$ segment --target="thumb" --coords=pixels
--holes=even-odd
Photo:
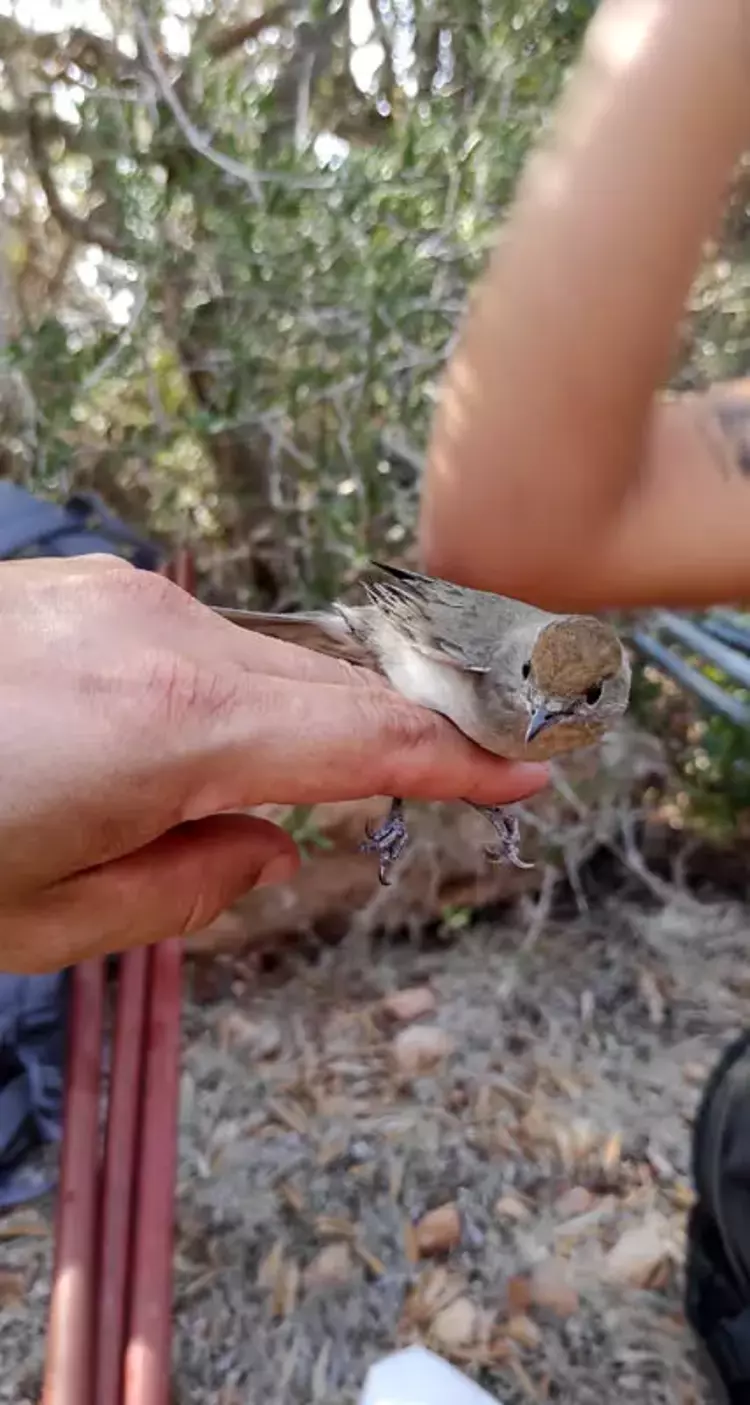
[[[0,910],[0,968],[9,971],[38,971],[58,969],[94,955],[113,953],[195,931],[208,924],[233,901],[254,886],[291,879],[300,861],[295,843],[286,832],[265,819],[237,815],[219,815],[180,825],[146,846],[122,858],[70,877],[8,912]]]

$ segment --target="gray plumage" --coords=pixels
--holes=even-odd
[[[386,579],[365,585],[367,603],[359,607],[336,603],[330,610],[284,615],[219,608],[218,613],[236,625],[380,671],[404,697],[444,716],[486,751],[509,758],[541,760],[593,743],[625,713],[629,697],[630,673],[628,659],[612,627],[591,616],[554,615],[522,602],[466,588],[433,577],[375,563]],[[397,798],[385,823],[361,847],[378,855],[381,883],[409,842],[401,801]],[[528,868],[520,858],[518,821],[500,807],[477,807],[492,824],[498,843],[485,851],[490,860]]]
[[[405,697],[444,715],[487,751],[514,759],[544,759],[594,742],[625,713],[629,697],[630,671],[627,657],[612,627],[593,617],[552,614],[525,603],[397,568],[378,565],[387,580],[367,584],[365,606],[336,605],[329,610],[284,615],[234,610],[218,611],[233,623],[380,671]]]

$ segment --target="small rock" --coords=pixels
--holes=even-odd
[[[427,986],[421,986],[396,991],[385,997],[382,1003],[382,1009],[389,1018],[402,1023],[409,1023],[435,1011],[436,1007],[436,1001],[433,991]]]
[[[593,1206],[595,1198],[589,1190],[582,1186],[574,1186],[560,1196],[555,1203],[555,1212],[563,1219],[569,1219],[585,1213]]]
[[[500,1197],[495,1205],[495,1213],[498,1218],[512,1220],[519,1223],[527,1222],[531,1217],[531,1212],[528,1206],[516,1195],[509,1193]]]
[[[453,1042],[448,1034],[438,1026],[416,1025],[400,1031],[393,1042],[392,1049],[397,1069],[407,1077],[415,1077],[434,1070],[438,1066],[449,1056],[453,1049]]]
[[[345,1242],[334,1242],[322,1248],[305,1270],[304,1277],[305,1286],[308,1290],[342,1285],[350,1281],[354,1267],[350,1246]]]
[[[453,1349],[469,1347],[475,1340],[478,1333],[480,1315],[475,1305],[466,1297],[460,1297],[438,1312],[432,1323],[431,1334],[436,1345],[449,1351]]]
[[[244,1048],[250,1050],[253,1056],[259,1059],[270,1058],[279,1052],[281,1045],[281,1034],[276,1024],[270,1020],[254,1021],[250,1019],[239,1010],[233,1010],[220,1021],[220,1038],[223,1049]]]
[[[678,1210],[687,1211],[692,1210],[696,1202],[697,1197],[696,1193],[692,1187],[684,1182],[678,1182],[670,1188],[669,1196],[672,1202]]]
[[[665,1154],[651,1143],[646,1151],[646,1158],[657,1180],[670,1184],[676,1180],[676,1173],[674,1167]]]
[[[530,1281],[530,1290],[532,1301],[536,1306],[549,1309],[558,1317],[565,1318],[577,1313],[579,1305],[578,1294],[570,1282],[568,1267],[565,1261],[559,1258],[549,1257],[534,1268]]]
[[[661,1214],[650,1215],[642,1225],[626,1230],[608,1254],[606,1260],[606,1274],[612,1281],[640,1288],[646,1288],[671,1254],[667,1222]]]
[[[508,1281],[506,1291],[508,1312],[510,1317],[524,1316],[532,1303],[532,1296],[529,1277],[518,1275],[511,1277]]]
[[[461,1219],[457,1206],[453,1203],[447,1203],[426,1213],[415,1227],[415,1242],[420,1257],[428,1257],[448,1252],[460,1244],[462,1231]]]
[[[525,1348],[531,1350],[538,1348],[542,1340],[542,1332],[536,1323],[526,1315],[518,1315],[511,1318],[503,1328],[504,1335]]]
[[[10,1269],[0,1268],[0,1308],[22,1302],[26,1295],[26,1276],[21,1272]]]

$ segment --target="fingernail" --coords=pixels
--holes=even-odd
[[[275,885],[290,881],[294,876],[298,866],[294,858],[288,854],[280,854],[275,856],[264,866],[255,882],[256,887]]]

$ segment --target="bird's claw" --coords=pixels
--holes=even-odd
[[[376,853],[379,861],[379,880],[382,886],[391,886],[388,875],[393,865],[397,863],[408,845],[409,837],[401,799],[394,799],[388,815],[381,825],[375,829],[365,826],[366,839],[360,846],[360,852]],[[522,870],[532,869],[534,865],[523,860],[520,855],[520,831],[518,820],[501,807],[473,805],[491,824],[499,842],[497,846],[488,844],[484,850],[486,858],[493,864],[507,864]]]
[[[409,837],[401,800],[394,799],[388,816],[377,829],[372,830],[368,824],[365,829],[367,838],[360,846],[360,852],[377,852],[379,863],[379,880],[382,886],[390,886],[388,875],[389,871],[402,855],[409,842]]]
[[[520,855],[520,827],[517,819],[501,807],[473,805],[473,807],[487,819],[492,826],[499,841],[499,846],[489,845],[484,849],[487,859],[494,864],[507,864],[522,870],[532,869],[534,865],[523,860]]]

